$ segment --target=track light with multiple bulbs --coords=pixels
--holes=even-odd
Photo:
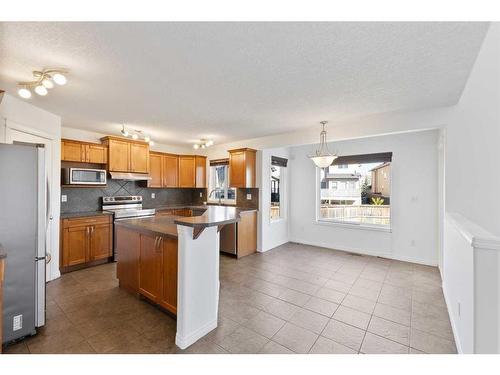
[[[212,140],[201,139],[199,143],[195,143],[193,146],[194,149],[203,149],[212,146],[214,143],[214,141]]]
[[[66,76],[68,73],[68,71],[64,69],[47,69],[40,71],[33,71],[34,80],[32,81],[19,82],[18,85],[20,87],[18,91],[18,95],[23,98],[27,99],[31,98],[33,90],[38,96],[45,96],[48,94],[48,90],[54,88],[54,84],[60,85],[64,85],[68,82]]]
[[[145,135],[142,130],[128,129],[127,130],[124,124],[122,125],[122,129],[120,132],[122,136],[126,137],[130,137],[134,140],[142,140],[152,146],[154,145],[154,142],[149,135]]]

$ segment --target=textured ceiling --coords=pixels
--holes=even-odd
[[[54,89],[45,97],[34,97],[30,100],[33,104],[62,116],[63,126],[92,130],[102,133],[117,133],[121,121],[150,132],[158,142],[184,144],[199,138],[212,138],[219,143],[280,133],[318,125],[318,121],[326,119],[334,126],[336,120],[383,112],[421,109],[455,104],[460,96],[488,27],[486,23],[0,23],[0,87],[11,93],[16,93],[16,82],[29,79],[32,69],[61,66],[70,68],[69,82],[65,87]]]

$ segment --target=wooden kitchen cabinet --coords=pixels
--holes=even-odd
[[[163,154],[163,187],[178,187],[179,185],[178,181],[179,167],[179,156],[171,154]]]
[[[256,188],[256,150],[248,148],[243,148],[241,149],[229,150],[229,186],[235,188]]]
[[[139,294],[156,304],[175,314],[177,313],[178,243],[177,239],[159,235],[151,235],[138,232],[118,225],[116,231],[117,244],[116,248],[117,264],[117,276],[121,287],[135,294]]]
[[[160,247],[162,252],[161,263],[160,290],[160,297],[159,304],[166,309],[173,313],[177,313],[177,280],[178,276],[177,272],[178,262],[178,241],[175,239],[165,237],[161,237]]]
[[[150,152],[150,174],[151,180],[149,180],[147,186],[151,188],[163,188],[178,187],[178,155],[166,154],[155,152]]]
[[[159,188],[163,187],[163,157],[161,153],[156,153],[150,152],[150,174],[151,180],[148,181],[147,186],[151,188]]]
[[[159,245],[160,239],[162,237],[140,234],[139,270],[139,293],[143,295],[152,301],[158,303],[160,299],[160,288],[161,266],[161,249]]]
[[[107,164],[107,147],[99,144],[90,143],[71,140],[63,139],[61,142],[61,161],[77,162],[99,164]]]
[[[195,156],[188,156],[180,155],[179,158],[179,187],[184,188],[194,188],[196,184],[196,178],[195,174],[196,170],[195,161]]]
[[[223,252],[235,255],[239,258],[256,252],[257,248],[257,211],[249,211],[251,210],[241,212],[239,222],[232,224],[225,225],[220,231],[220,251]]]
[[[96,261],[106,260],[112,256],[112,229],[111,214],[104,216],[94,216],[62,219],[61,232],[62,230],[61,243],[60,260],[61,272],[67,272],[77,268],[74,266],[87,266],[95,264]]]
[[[111,172],[124,172],[145,173],[149,173],[150,161],[149,144],[144,142],[125,139],[118,137],[107,136],[100,140],[108,147],[108,170]]]
[[[145,143],[134,143],[136,142],[130,144],[130,158],[131,172],[140,173],[149,173],[149,144]]]
[[[196,157],[195,155],[195,187],[198,188],[205,188],[207,187],[206,182],[206,157],[197,155]]]

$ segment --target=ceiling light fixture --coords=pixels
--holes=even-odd
[[[214,143],[214,141],[213,140],[201,139],[199,142],[194,144],[193,147],[194,149],[198,149],[200,148],[204,149],[204,148],[212,146]]]
[[[58,69],[45,69],[41,71],[32,71],[34,79],[35,80],[23,82],[18,82],[18,85],[22,87],[18,91],[18,95],[26,100],[32,96],[31,92],[33,91],[37,94],[41,96],[46,96],[48,92],[48,89],[52,89],[55,83],[59,85],[63,85],[67,83],[67,79],[65,75],[68,74],[68,70],[56,68]]]
[[[336,158],[337,158],[337,154],[331,154],[328,148],[326,141],[326,134],[325,126],[327,123],[327,121],[321,121],[322,129],[320,136],[320,144],[319,149],[316,150],[315,155],[309,156],[309,157],[314,163],[317,167],[321,168],[325,168],[331,165]]]
[[[155,144],[150,135],[146,135],[142,130],[131,129],[127,129],[123,123],[120,132],[123,137],[130,137],[134,140],[142,140],[152,146]]]

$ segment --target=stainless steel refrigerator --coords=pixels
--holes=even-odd
[[[47,182],[45,172],[44,150],[43,145],[7,144],[0,144],[0,241],[7,253],[3,297],[3,343],[36,333],[36,328],[45,325],[45,266],[47,219],[46,203]]]

